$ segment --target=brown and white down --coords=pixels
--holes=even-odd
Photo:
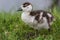
[[[21,17],[22,21],[23,21],[27,24],[31,26],[29,27],[31,27],[38,30],[42,28],[46,29],[50,29],[51,24],[52,26],[53,19],[53,15],[49,12],[41,10],[36,10],[32,11],[33,7],[31,3],[27,2],[23,3],[21,6],[22,11],[23,10]]]

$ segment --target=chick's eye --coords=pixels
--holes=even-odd
[[[25,7],[27,6],[22,6]]]

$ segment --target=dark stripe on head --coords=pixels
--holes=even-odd
[[[32,5],[30,4],[32,3],[27,2],[23,3],[23,7],[27,7],[28,5]]]

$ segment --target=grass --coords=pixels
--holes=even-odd
[[[37,31],[31,28],[27,25],[21,20],[21,12],[16,12],[12,14],[9,12],[10,13],[5,12],[1,12],[0,15],[0,40],[27,40],[28,38],[28,34],[26,33],[32,32],[30,33],[35,33]],[[51,32],[50,33],[46,30],[40,30],[40,32],[37,37],[30,36],[29,39],[30,40],[60,40],[60,16],[59,18],[60,14],[59,15],[60,11],[59,13],[55,7],[53,10],[53,14],[55,17],[56,21],[54,21],[53,25],[51,27]],[[46,34],[46,35],[45,36],[45,34]]]

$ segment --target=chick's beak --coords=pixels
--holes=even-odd
[[[20,8],[16,11],[22,11],[22,9]]]

